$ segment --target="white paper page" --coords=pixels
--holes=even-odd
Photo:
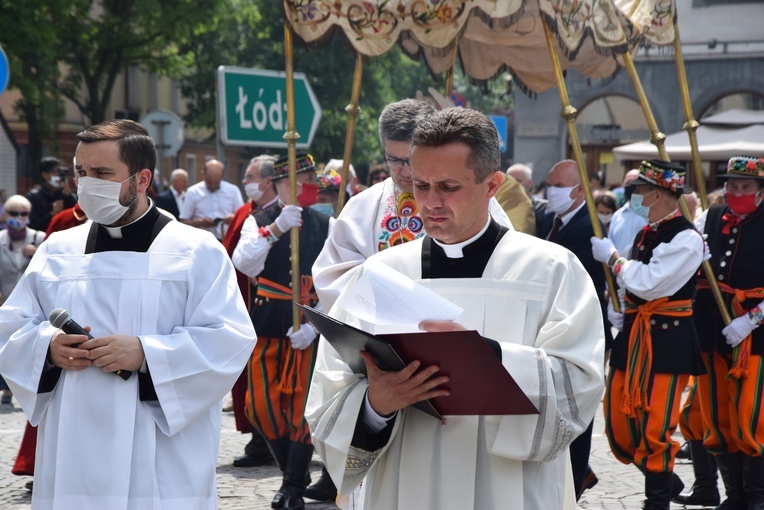
[[[348,292],[343,293],[337,303],[343,309],[362,320],[378,325],[395,325],[412,327],[416,330],[419,323],[424,320],[447,320],[458,321],[463,309],[447,300],[397,271],[383,264],[366,262],[363,267],[363,272],[354,285]]]

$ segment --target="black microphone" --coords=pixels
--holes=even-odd
[[[91,339],[95,338],[71,318],[66,310],[62,308],[57,308],[52,311],[49,316],[49,320],[52,326],[63,331],[68,334],[80,335],[84,335]],[[115,374],[119,376],[124,380],[128,380],[132,374],[132,372],[125,370],[116,370]]]

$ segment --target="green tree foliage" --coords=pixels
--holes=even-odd
[[[186,119],[190,126],[215,128],[215,112],[214,70],[221,65],[280,70],[285,68],[284,43],[284,22],[280,2],[269,0],[226,0],[231,3],[217,18],[187,34],[179,50],[184,54],[188,71],[177,77],[182,79],[182,91],[189,101],[189,111]],[[296,38],[294,46],[294,70],[306,74],[322,108],[322,119],[315,137],[311,151],[319,162],[343,157],[347,123],[346,107],[351,97],[355,53],[340,32],[322,47],[308,49]],[[352,162],[362,173],[370,162],[383,159],[377,135],[377,117],[388,102],[415,96],[417,89],[425,92],[430,85],[440,89],[444,84],[433,81],[422,64],[412,61],[397,48],[380,57],[364,60],[360,105],[361,109],[355,130]]]
[[[63,106],[56,84],[59,78],[58,61],[56,50],[57,32],[50,21],[47,10],[43,7],[43,3],[60,8],[65,2],[50,0],[46,2],[32,1],[0,0],[0,41],[9,59],[11,80],[9,86],[20,91],[21,97],[14,106],[18,114],[29,125],[29,134],[25,175],[38,177],[34,169],[43,154],[44,141],[53,139],[58,121],[62,114]]]

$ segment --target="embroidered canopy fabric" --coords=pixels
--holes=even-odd
[[[573,68],[590,79],[606,79],[618,70],[617,55],[644,43],[661,46],[673,43],[674,0],[284,0],[285,16],[296,34],[309,45],[320,43],[339,29],[358,52],[367,56],[380,56],[397,43],[411,56],[423,58],[433,74],[445,73],[451,68],[454,40],[458,41],[460,62],[465,73],[477,80],[486,80],[508,70],[523,87],[537,93],[547,91],[556,84],[541,19],[548,21],[554,34],[563,69]]]

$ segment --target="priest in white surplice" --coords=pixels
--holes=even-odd
[[[342,494],[350,492],[363,480],[360,508],[369,509],[551,510],[576,507],[566,448],[592,419],[603,392],[603,323],[593,283],[574,255],[563,248],[499,226],[488,214],[488,204],[499,185],[501,164],[498,136],[490,119],[475,111],[449,107],[420,122],[416,130],[410,154],[415,196],[428,236],[376,254],[370,259],[394,268],[465,309],[461,323],[425,321],[419,327],[429,332],[465,328],[478,330],[541,414],[520,416],[447,416],[444,424],[409,405],[418,401],[443,395],[443,378],[434,367],[417,367],[415,362],[399,372],[381,372],[366,355],[368,377],[352,373],[328,342],[321,341],[306,412],[315,445]],[[365,326],[336,305],[330,314],[359,327]]]
[[[324,309],[330,309],[359,266],[371,255],[384,250],[419,238],[425,235],[424,225],[413,193],[412,170],[408,155],[412,135],[417,123],[436,111],[426,102],[413,99],[406,99],[386,105],[379,118],[379,137],[391,176],[350,199],[337,218],[327,240],[312,269],[315,288]],[[488,211],[498,223],[512,229],[511,221],[496,199],[491,199]]]
[[[39,426],[32,509],[217,509],[215,474],[221,423],[221,401],[243,369],[254,345],[255,333],[236,284],[234,270],[222,246],[209,233],[182,224],[159,213],[146,194],[155,164],[155,146],[144,127],[127,119],[100,123],[78,134],[79,143],[75,153],[79,203],[92,222],[52,235],[39,249],[16,288],[0,311],[0,369],[31,423]],[[55,308],[63,308],[96,338],[63,333],[47,320]]]

